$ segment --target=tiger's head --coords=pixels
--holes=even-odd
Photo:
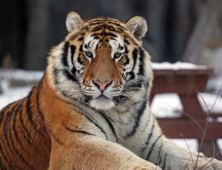
[[[68,14],[66,22],[67,29],[69,33],[63,42],[59,46],[54,47],[49,58],[49,65],[48,67],[51,71],[51,78],[53,86],[56,87],[61,95],[70,100],[76,100],[96,109],[101,110],[106,110],[122,104],[126,101],[131,100],[147,100],[152,83],[152,72],[150,62],[150,57],[147,52],[143,49],[141,40],[144,36],[147,30],[146,20],[143,18],[138,16],[134,17],[125,23],[116,19],[108,18],[97,18],[85,21],[75,12],[72,12]]]

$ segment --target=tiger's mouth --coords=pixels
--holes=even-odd
[[[115,106],[115,104],[113,100],[102,94],[101,95],[95,98],[91,99],[90,103],[89,103],[91,107],[92,107],[99,110],[106,110],[110,109]]]

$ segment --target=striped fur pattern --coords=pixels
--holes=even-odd
[[[53,48],[48,58],[48,66],[42,79],[32,90],[27,97],[11,104],[2,109],[0,113],[0,170],[34,169],[41,170],[47,169],[51,170],[58,169],[84,169],[88,170],[95,169],[100,170],[104,169],[151,170],[169,169],[174,170],[193,169],[194,164],[191,158],[196,159],[196,155],[177,146],[167,139],[162,133],[155,118],[152,114],[147,100],[152,86],[153,75],[150,63],[150,55],[143,49],[141,39],[147,31],[146,21],[141,17],[134,17],[126,23],[110,18],[96,18],[84,22],[77,13],[71,12],[67,18],[66,25],[69,33],[63,42]],[[221,162],[214,160],[202,169],[220,170],[222,166]],[[200,168],[206,164],[208,159],[203,156],[199,158],[197,167]]]

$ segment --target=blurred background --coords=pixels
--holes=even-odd
[[[0,11],[0,66],[4,68],[11,64],[11,67],[18,68],[36,70],[44,70],[46,66],[46,60],[49,50],[63,40],[67,33],[65,25],[66,15],[71,11],[75,11],[79,13],[83,19],[90,19],[99,16],[107,16],[116,18],[125,21],[136,15],[144,16],[148,23],[148,32],[143,40],[144,46],[151,55],[154,62],[161,62],[165,61],[174,62],[181,60],[199,64],[215,64],[207,58],[207,62],[203,62],[201,57],[205,57],[221,47],[222,43],[222,20],[221,9],[222,7],[221,0],[214,0],[210,1],[202,0],[115,0],[62,0],[15,0],[11,1],[5,0],[1,0]],[[196,40],[192,43],[192,38]]]
[[[214,73],[207,85],[207,92],[213,94],[218,94],[222,81],[222,0],[61,0],[0,0],[0,109],[10,102],[26,96],[34,84],[36,84],[43,75],[43,71],[46,67],[48,53],[52,47],[60,43],[68,33],[66,29],[65,22],[67,14],[71,11],[75,11],[81,15],[83,19],[89,19],[100,16],[106,16],[116,18],[123,21],[127,21],[132,17],[138,15],[142,16],[147,20],[148,26],[148,31],[146,35],[143,39],[144,48],[150,53],[153,62],[163,62],[174,63],[180,61],[187,62],[199,65],[205,65],[214,69]],[[175,108],[183,109],[179,97],[166,94],[168,96],[156,97],[151,109],[161,117],[175,116]],[[213,107],[222,115],[222,92],[217,99],[217,105]],[[198,141],[194,139],[191,143],[187,141],[192,151],[197,149],[198,145]],[[217,96],[213,95],[208,101],[213,105],[214,101]],[[177,143],[187,148],[186,143]],[[222,139],[216,141],[222,146]],[[166,103],[166,101],[170,103],[173,107],[169,107]],[[175,67],[168,64],[168,68]],[[222,123],[222,118],[217,120]]]

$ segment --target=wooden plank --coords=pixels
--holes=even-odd
[[[195,91],[202,92],[205,90],[205,89],[207,81],[209,77],[206,75],[202,75],[200,76],[195,77],[193,76],[156,76],[154,79],[153,88],[151,92],[152,95],[163,93],[176,93],[182,95],[189,95],[198,93]]]
[[[195,94],[191,96],[181,95],[178,96],[180,97],[183,107],[183,111],[188,114],[192,116],[193,118],[197,119],[201,119],[205,120],[206,118],[206,113],[204,113],[197,97],[197,94]]]
[[[214,70],[215,69],[207,67],[204,69],[205,68],[193,69],[180,69],[176,70],[170,69],[153,69],[154,75],[157,76],[164,76],[175,75],[188,76],[193,75],[191,76],[205,75],[209,76],[213,74]]]
[[[213,140],[214,144],[213,144],[211,140],[205,140],[203,143],[201,150],[201,153],[202,151],[205,155],[205,156],[209,157],[213,157],[214,153],[214,147],[215,145],[215,154],[217,154],[215,158],[219,160],[222,160],[221,150],[217,144],[216,139],[214,142]],[[200,144],[201,142],[199,139],[198,143]]]
[[[195,138],[199,140],[201,140],[203,135],[203,132],[193,120],[179,119],[158,119],[159,124],[163,132],[167,137],[172,138],[182,138],[180,134],[184,134],[182,135],[186,138]],[[205,139],[208,140],[215,140],[219,138],[222,138],[222,123],[220,122],[209,122],[207,131]],[[204,129],[205,125],[205,121],[203,120],[198,120],[199,123]]]

